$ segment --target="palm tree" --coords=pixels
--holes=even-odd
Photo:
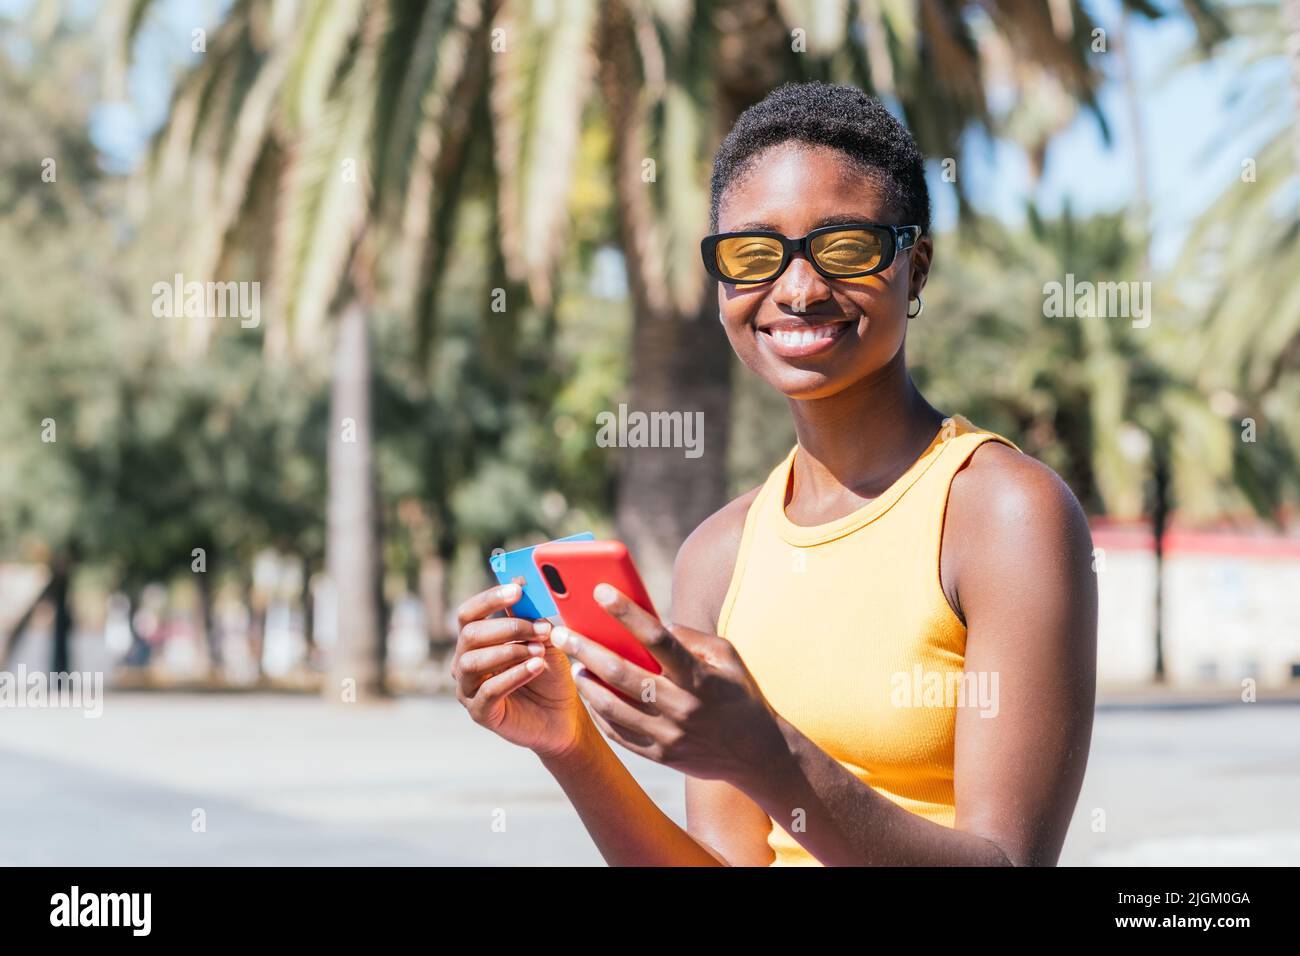
[[[1251,3],[1231,8],[1233,32],[1239,38],[1232,51],[1239,76],[1270,75],[1257,68],[1288,59],[1292,67],[1290,88],[1280,83],[1249,86],[1234,94],[1239,104],[1233,128],[1220,137],[1224,143],[1261,143],[1257,149],[1240,148],[1240,173],[1192,226],[1172,275],[1190,325],[1177,360],[1205,393],[1214,395],[1223,415],[1236,432],[1249,427],[1251,441],[1236,441],[1237,486],[1259,514],[1277,518],[1279,506],[1297,500],[1296,462],[1300,457],[1299,377],[1294,374],[1300,363],[1300,288],[1285,279],[1300,273],[1300,206],[1295,197],[1300,184],[1300,100],[1289,100],[1295,92],[1300,34],[1292,20],[1282,32],[1280,19],[1294,15],[1289,3]],[[1293,121],[1278,126],[1277,118],[1289,115]]]
[[[371,372],[368,315],[377,306],[382,280],[375,250],[390,237],[402,261],[437,262],[448,230],[437,220],[427,229],[402,229],[412,207],[438,208],[464,162],[467,127],[460,107],[483,81],[486,12],[476,4],[391,2],[285,3],[238,0],[207,42],[207,50],[176,87],[167,124],[156,138],[149,174],[154,197],[188,196],[190,241],[181,252],[186,274],[197,278],[239,273],[268,281],[271,303],[264,343],[269,354],[290,362],[319,353],[328,334],[327,316],[335,315],[327,553],[340,619],[326,696],[350,689],[360,696],[382,692],[384,625],[370,406]],[[180,329],[178,352],[203,350],[211,329],[190,324]],[[128,49],[151,5],[135,3],[122,29]],[[423,309],[431,311],[432,295],[421,289]]]
[[[822,79],[853,82],[897,105],[927,154],[959,158],[963,135],[973,124],[992,130],[999,124],[986,99],[985,84],[996,66],[1003,90],[1017,97],[1054,89],[1057,104],[1082,102],[1094,110],[1099,72],[1089,51],[1093,24],[1082,10],[1051,3],[991,5],[991,29],[979,31],[958,3],[939,2],[914,8],[888,2],[835,3],[756,0],[667,4],[609,0],[595,22],[602,106],[613,131],[611,158],[619,236],[634,306],[633,370],[629,401],[633,408],[703,411],[705,455],[693,460],[655,450],[624,450],[617,505],[619,531],[632,544],[655,599],[664,600],[675,550],[688,532],[726,497],[733,361],[725,338],[717,333],[711,283],[704,281],[696,261],[696,241],[707,230],[705,186],[711,152],[741,111],[784,80]],[[1191,0],[1207,43],[1217,24],[1207,4]],[[552,30],[583,30],[587,19],[568,13]],[[1037,153],[1054,130],[1040,130],[1033,144]],[[1145,16],[1159,13],[1144,3],[1133,3]]]
[[[338,315],[335,368],[340,380],[365,381],[366,337],[347,330],[380,303],[408,313],[424,344],[436,342],[438,296],[472,158],[488,143],[499,279],[510,307],[488,324],[488,341],[507,339],[521,307],[518,293],[543,313],[554,309],[556,264],[562,256],[574,155],[584,123],[603,118],[613,130],[610,165],[617,222],[635,314],[630,405],[642,409],[677,408],[704,412],[706,453],[702,458],[627,449],[623,456],[616,514],[657,598],[665,596],[672,556],[687,531],[726,498],[732,358],[713,321],[710,288],[696,262],[696,242],[706,228],[705,184],[713,147],[741,110],[783,80],[816,78],[855,82],[895,103],[930,155],[959,157],[963,133],[974,124],[993,129],[998,119],[985,94],[985,62],[993,42],[1016,67],[1002,79],[1009,92],[1057,88],[1065,101],[1094,107],[1099,73],[1090,51],[1092,23],[1082,9],[1041,0],[989,5],[982,29],[956,0],[935,0],[914,8],[880,0],[836,3],[759,0],[699,0],[695,3],[489,0],[341,0],[331,3],[237,0],[175,92],[171,116],[155,147],[156,188],[189,196],[191,234],[186,273],[204,277],[239,268],[267,278],[272,301],[265,345],[275,356],[313,351]],[[373,505],[373,466],[367,459],[369,422],[358,391],[339,389],[335,425],[352,418],[359,442],[331,458],[332,538],[349,522],[350,559],[333,567],[341,607],[354,616],[340,633],[359,650],[339,658],[377,661],[381,626],[375,592]],[[121,28],[128,45],[147,15],[151,0],[137,0]],[[190,323],[182,349],[201,349],[208,330]],[[1148,16],[1158,12],[1136,0],[1131,5]]]
[[[1300,107],[1296,107],[1295,120],[1276,131],[1251,160],[1251,169],[1226,189],[1200,222],[1184,252],[1183,265],[1190,272],[1205,264],[1213,253],[1219,253],[1213,276],[1221,281],[1211,294],[1212,341],[1207,342],[1207,352],[1220,352],[1225,364],[1238,364],[1246,387],[1258,395],[1278,385],[1283,373],[1300,362],[1300,303],[1292,286],[1277,299],[1275,282],[1267,278],[1294,274],[1300,255],[1296,224],[1300,219],[1300,204],[1287,194],[1300,182],[1300,152],[1296,148],[1296,129],[1300,127]],[[1277,7],[1271,7],[1273,17],[1250,17],[1251,33],[1243,31],[1248,45],[1239,53],[1242,69],[1282,56],[1283,40],[1276,30]],[[1255,121],[1282,115],[1289,91],[1279,86],[1261,91],[1249,118]],[[1237,138],[1250,133],[1248,126],[1233,133]]]
[[[1044,282],[1075,275],[1079,280],[1129,282],[1139,275],[1146,238],[1131,231],[1126,214],[1094,216],[1080,221],[1067,208],[1057,220],[1046,221],[1030,206],[1028,228],[1018,232],[988,221],[959,236],[931,286],[933,308],[943,321],[916,327],[908,342],[918,378],[941,407],[953,407],[1014,437],[1025,451],[1049,463],[1065,478],[1088,512],[1122,519],[1148,518],[1152,525],[1156,567],[1154,643],[1157,679],[1163,678],[1163,588],[1165,532],[1175,506],[1187,518],[1219,515],[1237,494],[1236,434],[1215,407],[1184,358],[1189,334],[1181,303],[1163,283],[1153,283],[1149,327],[1122,316],[1046,315]]]

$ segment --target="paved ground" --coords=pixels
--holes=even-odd
[[[100,720],[61,710],[0,709],[0,864],[598,864],[600,859],[559,790],[535,759],[474,726],[451,699],[409,698],[365,709],[327,705],[308,695],[116,693],[110,691]],[[1089,771],[1062,862],[1073,864],[1300,864],[1300,706],[1294,703],[1208,707],[1128,705],[1100,710]],[[627,754],[627,762],[665,811],[682,820],[681,780],[676,774]],[[207,830],[195,833],[192,821],[201,809]]]

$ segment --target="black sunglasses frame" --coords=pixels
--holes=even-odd
[[[877,274],[889,268],[898,254],[914,247],[921,237],[921,228],[915,225],[899,226],[868,222],[838,224],[818,228],[799,238],[789,238],[780,233],[757,230],[723,233],[707,236],[701,242],[701,251],[706,271],[714,278],[725,283],[739,285],[757,284],[774,281],[784,273],[796,253],[802,253],[816,271],[827,279],[858,278]],[[811,241],[824,234],[849,230],[868,231],[880,236],[882,248],[880,260],[874,268],[857,273],[833,273],[823,269],[809,252]],[[723,274],[718,266],[716,253],[717,247],[723,240],[741,237],[763,237],[778,240],[783,248],[783,258],[777,270],[770,276],[760,279],[734,279]]]

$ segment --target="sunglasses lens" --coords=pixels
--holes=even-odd
[[[810,251],[817,264],[828,273],[836,275],[850,275],[867,272],[877,267],[883,257],[883,243],[879,234],[869,230],[854,229],[825,233],[815,237],[810,244]]]
[[[744,281],[761,281],[775,275],[779,269],[784,255],[781,243],[774,238],[762,236],[740,236],[725,238],[718,242],[716,249],[716,263],[721,274],[731,280]]]

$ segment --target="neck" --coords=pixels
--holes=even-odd
[[[796,457],[794,485],[806,487],[816,498],[845,488],[860,496],[873,497],[881,493],[919,457],[942,425],[943,415],[927,402],[912,382],[901,348],[887,366],[853,386],[826,398],[790,401],[801,453]]]

